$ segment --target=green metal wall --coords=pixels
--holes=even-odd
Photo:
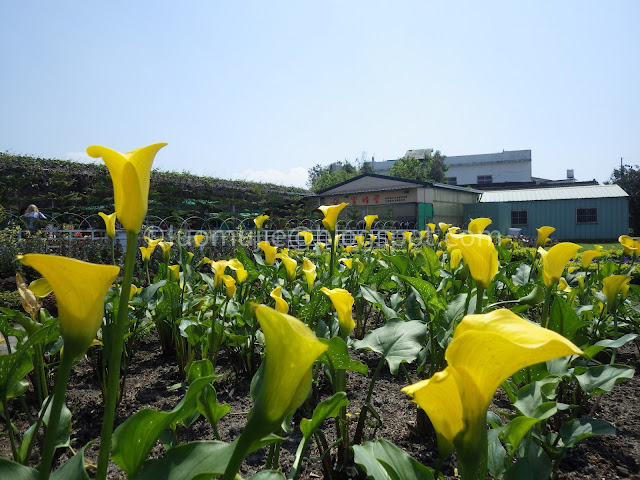
[[[484,217],[491,218],[493,222],[488,228],[491,232],[496,230],[505,235],[510,227],[521,228],[521,235],[528,236],[537,236],[536,228],[546,225],[557,228],[552,237],[562,241],[575,240],[616,240],[621,234],[628,234],[629,227],[628,218],[628,197],[580,199],[493,203],[478,203],[465,205],[465,219],[468,223],[470,218]],[[598,208],[598,222],[591,224],[578,224],[576,220],[576,208]],[[511,210],[528,210],[528,225],[511,225]]]

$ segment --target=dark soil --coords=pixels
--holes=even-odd
[[[594,411],[594,417],[612,422],[617,428],[616,434],[588,439],[578,444],[562,460],[559,470],[559,478],[571,480],[588,479],[640,479],[640,376],[638,372],[638,352],[634,346],[619,352],[618,361],[637,368],[633,378],[616,386],[613,391],[603,396]],[[385,366],[376,384],[372,401],[380,416],[381,422],[372,421],[367,430],[368,438],[385,438],[404,450],[426,466],[435,467],[437,456],[436,442],[433,434],[419,434],[416,429],[416,408],[400,389],[408,383],[404,375],[393,376]],[[184,389],[167,390],[173,385],[181,382],[175,359],[161,353],[157,337],[152,336],[142,340],[131,364],[124,398],[117,411],[116,425],[144,407],[170,411],[184,395]],[[96,463],[102,414],[102,400],[100,390],[88,358],[75,366],[68,388],[67,402],[73,416],[72,446],[76,451],[90,441],[95,440],[85,456],[88,464]],[[231,370],[225,372],[222,364],[221,373],[227,373],[215,384],[219,402],[231,404],[231,412],[220,421],[218,428],[223,441],[232,441],[243,428],[251,403],[249,396],[249,377],[238,380]],[[355,429],[359,411],[366,395],[368,381],[363,375],[348,373],[349,412],[352,423],[351,428]],[[287,475],[301,437],[297,426],[282,445],[279,466]],[[212,429],[205,420],[200,419],[187,430],[179,431],[180,442],[215,439]],[[300,478],[324,478],[314,443],[308,452]],[[265,448],[248,457],[240,473],[247,476],[264,468],[267,452]],[[373,372],[378,362],[377,354],[367,351],[351,352],[352,358],[361,360]],[[28,426],[18,402],[12,401],[13,422],[22,433]],[[4,429],[0,438],[0,456],[11,457],[8,438]],[[326,421],[324,430],[330,443],[336,437],[333,419]],[[494,402],[498,409],[508,406],[505,394],[499,391]],[[321,381],[317,387],[320,396],[329,396],[331,392],[327,382]],[[112,463],[108,478],[120,479],[126,476]],[[455,478],[453,466],[450,460],[442,467],[446,478]],[[56,463],[63,463],[72,453],[59,448]],[[163,448],[159,442],[151,453],[152,457],[162,456]],[[310,416],[310,412],[299,411],[294,418],[294,424],[303,416]],[[36,463],[40,453],[36,448],[32,458]],[[413,375],[414,369],[408,368],[409,374]]]

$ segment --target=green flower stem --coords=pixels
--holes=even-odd
[[[147,281],[147,286],[151,285],[151,283],[149,271],[149,260],[145,260],[144,263],[146,275]]]
[[[482,313],[483,305],[483,298],[485,289],[479,284],[477,284],[476,293],[477,291],[476,297],[475,314],[480,314]]]
[[[549,311],[551,300],[552,294],[552,290],[556,284],[554,284],[545,288],[545,299],[543,305],[542,315],[541,318],[541,323],[540,321],[542,327],[547,328],[549,321]]]
[[[331,247],[330,263],[329,270],[328,283],[329,287],[332,287],[333,273],[334,266],[335,262],[335,257],[337,248],[336,241],[336,231],[332,231],[334,232],[330,232],[332,238]]]
[[[338,417],[336,418],[337,424],[337,430],[341,438],[341,448],[339,449],[338,460],[343,467],[347,467],[347,461],[349,457],[350,447],[349,443],[348,426],[346,412],[346,406],[340,407]],[[334,378],[334,393],[341,391],[346,393],[346,371],[341,369],[335,371]]]
[[[253,440],[244,432],[248,429],[245,426],[245,431],[240,435],[238,439],[232,455],[228,463],[225,471],[222,480],[234,480],[245,458],[249,453]]]
[[[47,480],[50,474],[52,462],[55,450],[55,444],[60,418],[60,414],[64,404],[66,390],[71,370],[73,364],[74,356],[67,351],[67,355],[63,353],[61,359],[56,376],[53,393],[53,399],[51,407],[48,425],[46,431],[45,439],[39,471],[39,480]]]
[[[128,303],[137,251],[137,232],[127,231],[127,244],[123,277],[117,315],[113,329],[112,348],[109,354],[108,366],[109,366],[106,395],[100,446],[96,476],[96,480],[105,480],[106,478],[110,455],[115,411],[119,388],[121,361],[125,334],[128,324]]]
[[[365,401],[359,416],[354,437],[354,444],[359,444],[362,442],[364,431],[364,427],[366,419],[367,414],[369,410],[369,406],[375,383],[385,362],[384,358],[381,358],[374,372],[370,382]]]
[[[110,238],[110,249],[111,255],[112,265],[116,265],[115,261],[115,257],[114,238]]]

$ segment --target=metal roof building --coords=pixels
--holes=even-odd
[[[571,240],[613,240],[624,234],[628,234],[629,225],[628,194],[617,185],[584,185],[555,187],[489,191],[484,192],[475,204],[465,205],[465,219],[487,217],[493,221],[489,229],[498,231],[503,234],[519,232],[523,236],[537,236],[536,228],[545,225],[557,228],[552,237],[562,241]]]

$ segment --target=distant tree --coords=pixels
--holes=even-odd
[[[389,172],[390,176],[407,179],[411,179],[421,181],[429,181],[441,183],[446,183],[446,177],[445,173],[448,168],[445,162],[446,157],[441,154],[440,151],[436,151],[433,156],[426,154],[421,160],[414,157],[407,157],[397,160],[391,168]]]
[[[308,170],[308,177],[307,184],[312,191],[319,191],[348,180],[364,173],[374,173],[370,163],[366,161],[366,152],[363,152],[360,159],[356,158],[354,164],[347,159],[325,166],[318,164]]]
[[[633,166],[625,165],[619,168],[614,170],[608,182],[604,183],[611,183],[619,185],[629,196],[629,226],[635,236],[640,235],[640,167],[637,165]]]

